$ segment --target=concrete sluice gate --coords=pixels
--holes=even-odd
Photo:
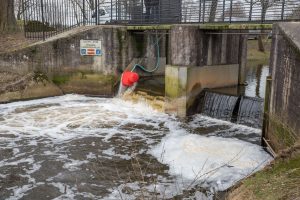
[[[0,105],[0,149],[1,153],[0,170],[1,198],[6,199],[38,199],[45,196],[50,199],[138,199],[142,197],[163,199],[164,198],[181,198],[212,199],[217,192],[224,191],[241,179],[263,168],[272,158],[260,145],[261,130],[208,117],[198,114],[184,120],[180,120],[174,116],[157,111],[142,101],[132,102],[117,98],[96,98],[77,95],[66,95],[62,96]]]
[[[263,99],[251,97],[241,96],[234,96],[207,91],[199,95],[192,106],[189,108],[188,112],[191,114],[200,113],[206,115],[210,117],[232,122],[234,123],[241,124],[252,127],[257,128],[262,128],[263,116],[263,103],[264,103]]]

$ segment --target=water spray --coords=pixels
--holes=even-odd
[[[153,44],[156,46],[157,50],[157,57],[156,64],[154,68],[149,70],[145,67],[139,63],[135,64],[131,71],[124,71],[121,77],[121,83],[119,91],[119,95],[123,93],[122,90],[123,87],[130,88],[136,85],[140,78],[139,74],[136,72],[134,71],[138,68],[143,71],[147,73],[153,73],[159,69],[160,65],[160,53],[159,42],[160,38],[158,38],[158,34],[156,30],[156,42]]]

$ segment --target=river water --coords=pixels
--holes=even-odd
[[[201,115],[196,115],[183,121],[169,115],[154,110],[144,103],[133,103],[116,98],[95,98],[76,95],[67,95],[59,97],[55,97],[0,105],[0,199],[26,199],[30,200],[41,199],[167,199],[175,198],[180,199],[212,199],[215,192],[225,190],[242,178],[264,167],[273,158],[259,146],[261,130],[206,117]]]

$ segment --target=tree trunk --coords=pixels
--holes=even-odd
[[[258,37],[258,50],[262,52],[265,52],[265,49],[263,39],[264,41],[264,37],[261,33]]]
[[[1,7],[0,14],[0,32],[5,32],[16,31],[17,26],[15,17],[14,12],[14,0],[0,0],[0,4],[2,8]]]
[[[209,22],[214,22],[215,20],[217,7],[218,5],[218,0],[212,0],[211,8],[210,9]]]

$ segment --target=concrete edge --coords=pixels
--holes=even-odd
[[[274,25],[279,28],[279,30],[287,40],[296,50],[300,55],[300,34],[299,36],[300,28],[300,22],[281,22]],[[298,30],[290,31],[290,29],[292,29],[294,28]],[[296,27],[293,27],[294,26]]]

